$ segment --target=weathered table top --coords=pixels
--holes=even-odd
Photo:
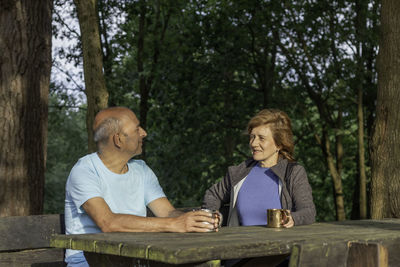
[[[347,246],[348,242],[372,242],[396,244],[396,250],[400,245],[400,219],[387,219],[383,220],[365,220],[317,223],[304,226],[298,226],[288,229],[281,229],[269,228],[262,226],[221,228],[219,232],[203,233],[106,233],[79,235],[54,235],[51,240],[52,247],[75,249],[90,252],[123,256],[174,264],[179,264],[206,261],[217,259],[225,259],[258,257],[274,255],[289,254],[295,245],[307,245],[309,249],[319,249],[336,244],[343,247]]]

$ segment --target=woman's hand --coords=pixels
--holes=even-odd
[[[220,228],[223,221],[223,215],[217,210],[213,212],[213,216],[215,220],[214,227],[217,232],[219,228]]]
[[[294,226],[294,221],[290,213],[286,216],[285,221],[287,220],[287,223],[283,224],[282,226],[285,228],[290,228]]]

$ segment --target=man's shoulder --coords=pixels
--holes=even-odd
[[[93,166],[93,162],[95,154],[96,153],[92,153],[81,157],[82,158],[79,158],[73,167],[73,169],[77,168],[81,168],[87,166]]]
[[[84,156],[79,159],[78,160],[72,168],[70,173],[69,177],[74,176],[74,174],[80,174],[88,172],[90,173],[95,171],[95,166],[96,162],[95,157],[98,156],[94,153],[90,154],[88,154]]]
[[[75,165],[84,164],[86,164],[93,161],[96,157],[98,157],[96,152],[88,154],[87,154],[83,156],[78,159]]]

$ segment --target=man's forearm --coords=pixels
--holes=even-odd
[[[168,218],[148,217],[144,217],[132,215],[124,214],[113,214],[111,218],[110,218],[100,227],[103,232],[176,232],[180,230],[176,228],[175,218]]]
[[[168,217],[177,217],[183,214],[184,214],[184,212],[179,210],[175,210],[177,209],[170,211],[168,215]]]
[[[145,217],[127,214],[121,214],[113,213],[102,197],[96,197],[88,200],[82,205],[84,209],[100,229],[104,232],[206,232],[213,229],[213,225],[216,223],[211,214],[204,211],[196,211],[185,213],[176,210],[170,205],[163,205],[164,200],[162,199],[157,200],[150,203],[150,208],[158,217]],[[205,224],[204,222],[208,222],[210,224]],[[176,216],[174,217],[166,217],[168,216]]]
[[[157,217],[142,217],[133,215],[119,214],[113,214],[107,218],[106,217],[107,223],[101,223],[103,227],[100,227],[103,232],[206,232],[215,230],[217,227],[218,221],[214,219],[210,213],[203,211],[196,211],[185,213],[178,211],[173,213],[178,216],[177,212],[182,214],[177,217],[165,217],[161,218]]]

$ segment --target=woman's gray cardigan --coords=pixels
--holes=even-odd
[[[282,208],[291,210],[292,217],[294,221],[295,225],[299,225],[310,224],[314,222],[316,213],[313,201],[311,188],[308,181],[305,169],[300,165],[295,162],[290,162],[286,159],[282,159],[274,166],[270,168],[279,178],[280,184],[279,189]],[[226,176],[220,181],[207,190],[204,197],[202,207],[221,211],[225,218],[227,218],[227,226],[240,226],[236,205],[236,199],[240,188],[250,171],[258,162],[252,159],[249,159],[236,166],[229,167]],[[229,203],[229,212],[225,213],[223,207]]]

